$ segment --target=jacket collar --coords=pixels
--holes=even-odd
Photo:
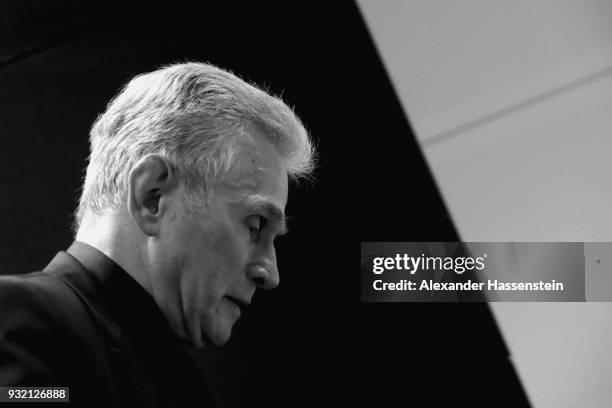
[[[87,244],[75,240],[68,250],[59,252],[43,271],[55,275],[69,285],[87,306],[115,345],[120,346],[134,343],[179,340],[172,332],[168,323],[158,306],[148,292],[117,264],[101,252]]]
[[[110,349],[111,353],[132,379],[132,383],[148,406],[166,406],[159,401],[166,401],[168,406],[173,401],[182,407],[192,406],[194,401],[200,401],[206,406],[212,406],[211,396],[196,360],[196,351],[172,332],[168,323],[158,306],[148,292],[118,265],[98,250],[86,244],[75,241],[67,251],[59,252],[43,272],[53,274],[67,284],[83,302],[96,322]]]

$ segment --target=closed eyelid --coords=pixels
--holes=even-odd
[[[264,198],[255,197],[257,198],[251,198],[247,201],[247,205],[250,210],[251,214],[260,216],[265,225],[261,229],[265,228],[271,232],[273,232],[273,237],[276,237],[284,235],[288,232],[287,223],[288,218],[280,207],[274,203]]]
[[[260,225],[261,225],[262,222],[265,221],[262,216],[258,215],[252,215],[248,217],[248,222],[251,224],[256,223]]]
[[[272,233],[271,236],[272,240],[275,241],[279,238],[287,234],[289,231],[286,224],[286,219],[280,220],[274,219],[270,219],[265,216],[256,214],[249,217],[247,223],[250,228],[255,230],[259,233]],[[274,231],[270,230],[270,222],[276,224]],[[252,221],[256,219],[259,221]]]
[[[258,215],[254,215],[247,218],[246,224],[248,228],[251,232],[252,237],[254,237],[253,234],[256,234],[258,237],[260,233],[262,233],[265,227],[265,223],[264,218]]]

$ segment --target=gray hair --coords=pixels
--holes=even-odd
[[[279,98],[272,96],[255,86],[247,83],[231,73],[209,64],[199,63],[182,63],[163,67],[158,70],[134,77],[109,104],[106,111],[96,119],[90,132],[90,155],[74,226],[76,232],[87,210],[99,214],[110,208],[116,208],[124,202],[127,191],[127,181],[130,170],[145,155],[155,153],[167,159],[171,166],[184,180],[188,192],[207,193],[236,168],[237,148],[236,138],[244,137],[243,127],[249,125],[256,126],[281,155],[288,169],[288,176],[293,180],[311,175],[314,168],[315,149],[304,126],[292,109]]]

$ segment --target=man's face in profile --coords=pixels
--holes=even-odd
[[[163,222],[159,245],[159,258],[163,267],[158,276],[164,283],[156,287],[163,292],[155,294],[173,328],[181,337],[190,339],[196,346],[201,346],[207,341],[217,346],[223,345],[230,337],[232,328],[244,309],[252,300],[256,288],[272,289],[279,283],[274,244],[274,238],[285,231],[284,214],[288,193],[287,170],[273,146],[252,130],[253,141],[244,145],[240,162],[246,171],[241,178],[220,184],[215,190],[208,206],[202,210],[194,210],[188,205],[183,190],[172,196],[171,210]]]

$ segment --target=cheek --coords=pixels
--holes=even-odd
[[[228,229],[225,229],[214,235],[215,239],[211,243],[210,251],[214,256],[214,264],[219,268],[219,273],[223,274],[223,278],[234,278],[246,265],[248,250],[247,246],[243,239],[236,233]]]
[[[200,232],[199,239],[191,239],[189,250],[190,254],[187,269],[189,269],[193,286],[198,288],[202,295],[202,300],[209,305],[219,302],[219,298],[225,295],[228,288],[243,276],[248,258],[248,242],[236,232],[223,225]]]

